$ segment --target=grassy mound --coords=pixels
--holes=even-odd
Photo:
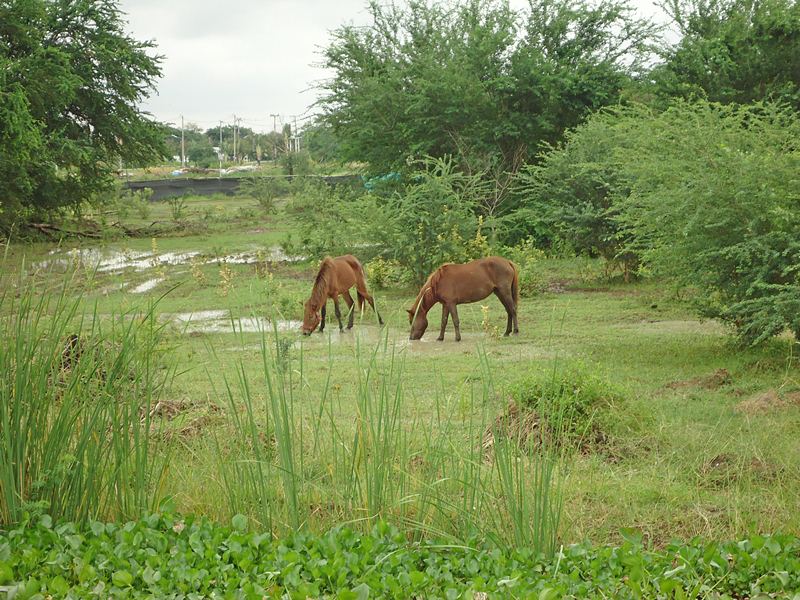
[[[484,433],[484,447],[491,447],[498,438],[508,439],[523,447],[542,446],[558,449],[576,449],[584,452],[599,451],[610,441],[618,418],[627,404],[625,393],[615,385],[581,365],[569,365],[544,375],[538,374],[524,378],[512,386],[509,391],[510,403],[505,412],[497,417]]]

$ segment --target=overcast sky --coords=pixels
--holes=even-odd
[[[316,65],[321,61],[320,50],[330,39],[329,32],[346,23],[364,23],[368,21],[367,0],[233,0],[211,2],[207,0],[121,0],[120,6],[127,15],[130,31],[136,38],[156,40],[159,54],[164,55],[162,79],[158,82],[158,92],[143,106],[159,120],[179,124],[181,116],[205,129],[217,125],[220,120],[231,123],[234,114],[242,118],[242,125],[258,131],[272,130],[272,112],[287,120],[296,114],[299,123],[317,97],[314,85],[330,74]],[[643,15],[663,21],[663,17],[651,0],[632,0]],[[512,7],[519,8],[527,6],[527,0],[511,0]]]

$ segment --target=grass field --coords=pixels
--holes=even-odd
[[[486,428],[507,411],[512,393],[527,383],[577,375],[608,391],[609,401],[592,407],[580,439],[552,465],[534,461],[533,471],[557,486],[565,507],[558,528],[558,542],[619,543],[621,528],[635,528],[657,546],[696,535],[723,540],[753,532],[800,531],[800,378],[796,343],[788,336],[756,348],[740,348],[719,324],[697,320],[678,291],[658,280],[627,284],[604,280],[600,264],[585,259],[549,259],[541,263],[547,291],[521,300],[519,337],[502,338],[506,314],[493,296],[483,303],[459,307],[464,341],[456,343],[450,328],[443,343],[435,342],[439,311],[432,309],[429,330],[420,342],[408,342],[407,309],[416,289],[373,290],[387,327],[379,328],[371,310],[358,317],[353,331],[339,333],[331,308],[326,333],[303,338],[297,329],[317,261],[284,260],[277,247],[294,226],[284,215],[266,215],[248,198],[191,198],[182,206],[184,226],[163,237],[97,241],[75,250],[75,242],[6,246],[1,278],[4,291],[35,285],[37,295],[67,287],[85,312],[100,316],[152,309],[164,328],[161,349],[176,373],[153,415],[166,467],[156,496],[170,499],[176,510],[224,520],[241,511],[277,533],[303,524],[320,531],[342,521],[370,523],[376,515],[414,525],[415,530],[450,533],[478,523],[499,506],[496,528],[513,537],[515,507],[506,499],[503,474],[479,453]],[[132,213],[126,221],[131,227],[171,218],[172,206],[159,202],[145,218]],[[470,518],[470,494],[481,489],[483,506]],[[260,481],[252,476],[262,462],[272,465]],[[509,480],[526,494],[526,474]],[[464,521],[446,529],[455,514]]]

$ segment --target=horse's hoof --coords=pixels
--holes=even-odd
[[[444,339],[443,337],[439,337],[438,336],[437,341],[441,342],[445,340]]]
[[[508,337],[510,334],[510,332],[505,332],[504,335],[504,337]]]

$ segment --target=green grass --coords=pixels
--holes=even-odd
[[[444,343],[434,342],[435,315],[422,342],[409,344],[406,313],[417,290],[393,289],[375,293],[388,327],[381,331],[368,310],[352,332],[339,335],[333,317],[325,334],[306,338],[284,331],[278,337],[291,340],[291,362],[275,395],[264,375],[275,367],[274,340],[259,333],[202,333],[168,325],[166,343],[179,372],[163,396],[178,407],[177,415],[159,418],[159,426],[170,432],[170,457],[164,492],[181,512],[201,513],[223,521],[242,511],[278,535],[299,524],[318,532],[349,518],[365,528],[371,519],[392,518],[422,536],[447,533],[444,519],[459,515],[468,526],[469,495],[476,492],[510,501],[521,490],[493,464],[454,460],[460,454],[469,458],[486,425],[505,412],[512,392],[524,379],[546,381],[557,371],[578,368],[614,385],[621,399],[599,415],[606,441],[573,451],[556,478],[563,507],[558,536],[559,542],[621,543],[620,528],[634,528],[659,547],[673,538],[735,539],[754,531],[799,531],[800,458],[797,348],[789,338],[778,338],[758,348],[738,348],[725,330],[712,322],[699,322],[673,290],[660,282],[608,283],[594,261],[548,260],[542,265],[550,290],[520,303],[520,337],[495,337],[505,326],[505,315],[498,301],[488,298],[490,323],[484,328],[480,303],[459,307],[464,341],[456,345],[449,330]],[[119,273],[69,272],[82,309],[103,315],[144,309],[159,296],[158,314],[224,309],[235,318],[272,316],[277,307],[283,319],[297,319],[311,286],[314,264],[272,264],[272,282],[254,265],[230,265],[231,283],[224,284],[219,264],[200,265],[205,281],[198,281],[188,264],[162,267],[163,282],[145,295],[117,289],[118,283],[129,282],[130,287],[154,277],[154,270]],[[225,216],[203,228],[156,240],[159,251],[199,251],[206,258],[276,245],[293,227],[283,216],[242,217],[238,209],[257,207],[252,200],[238,198],[225,205]],[[34,268],[51,246],[11,246],[3,268],[3,287],[22,280],[56,291],[64,279],[57,268]],[[149,238],[110,241],[105,248],[148,251],[152,242]],[[191,199],[187,209],[197,223],[214,200]],[[387,470],[386,457],[395,454],[411,461],[415,469]],[[754,411],[747,402],[772,389],[777,399]],[[292,435],[288,447],[271,440],[277,421]],[[353,468],[360,434],[373,444]],[[426,484],[442,473],[458,475],[435,490]],[[529,522],[523,511],[505,503],[502,515],[519,514],[518,523]],[[723,368],[730,376],[711,383],[706,377]],[[395,385],[402,385],[402,403],[392,404]],[[253,461],[253,450],[265,437],[264,454]],[[258,464],[270,467],[263,478],[253,471]],[[368,358],[377,347],[380,359],[373,365]],[[160,216],[168,218],[169,206],[157,206]],[[227,470],[219,457],[237,459]],[[513,524],[500,537],[514,539]],[[264,496],[274,499],[265,512]],[[402,500],[413,490],[413,502]]]

